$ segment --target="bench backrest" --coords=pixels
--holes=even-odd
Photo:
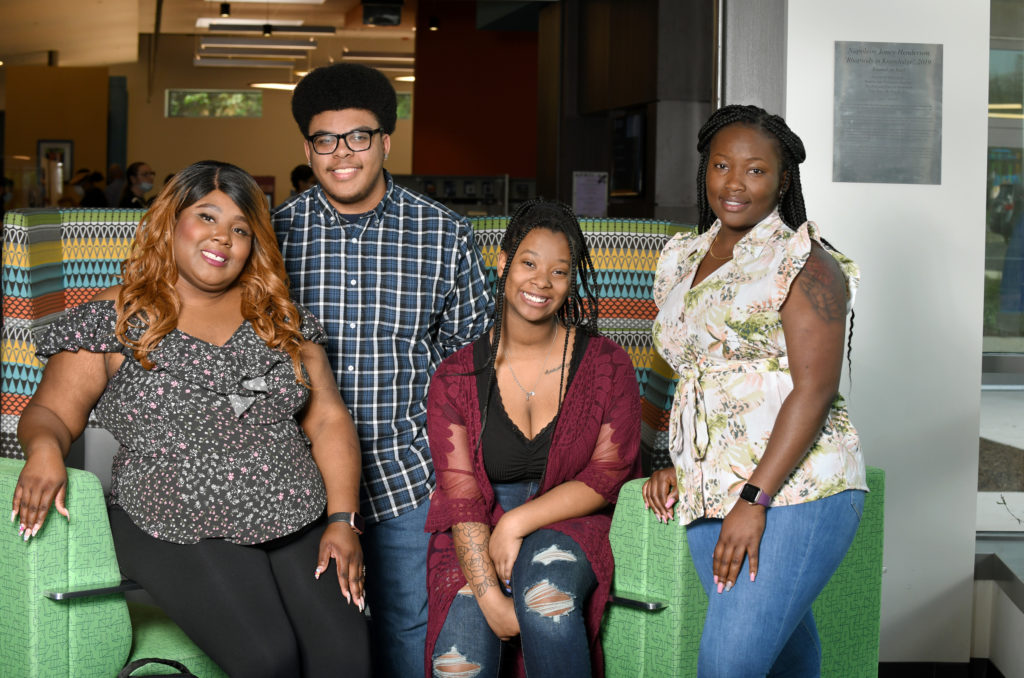
[[[59,314],[91,298],[97,291],[116,283],[143,210],[117,209],[54,208],[14,210],[5,214],[2,270],[3,292],[3,325],[0,358],[3,379],[0,388],[0,457],[23,457],[15,436],[17,419],[41,379],[42,365],[35,355],[36,339]],[[654,351],[651,340],[651,324],[657,312],[650,294],[660,249],[674,234],[689,227],[662,221],[638,219],[581,219],[581,225],[589,244],[597,272],[596,289],[600,305],[602,332],[619,343],[631,355],[643,399],[643,425],[645,469],[667,465],[667,417],[676,376]],[[484,217],[471,219],[493,285],[500,242],[508,217]]]

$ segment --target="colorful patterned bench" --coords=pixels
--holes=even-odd
[[[41,379],[42,365],[35,356],[35,339],[58,314],[91,298],[100,289],[115,284],[142,211],[105,209],[35,209],[9,211],[5,217],[2,272],[4,321],[0,351],[3,378],[0,387],[0,457],[22,458],[16,439],[17,419]],[[689,227],[662,221],[631,219],[584,219],[580,221],[589,243],[597,270],[596,291],[600,300],[601,330],[625,348],[633,360],[642,396],[642,429],[645,470],[668,465],[667,444],[668,411],[674,391],[675,375],[652,348],[650,328],[656,313],[651,294],[654,270],[662,247],[672,235]],[[471,219],[493,283],[499,245],[508,217],[485,217]]]

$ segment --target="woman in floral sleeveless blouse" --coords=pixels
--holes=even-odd
[[[802,143],[782,119],[753,106],[728,106],[714,113],[699,132],[699,232],[677,236],[662,250],[653,293],[660,310],[653,328],[656,347],[680,375],[670,417],[670,451],[674,466],[654,473],[643,489],[646,504],[666,524],[676,515],[686,527],[690,553],[710,600],[699,654],[699,676],[736,678],[767,675],[816,676],[819,672],[820,646],[810,606],[846,553],[857,528],[867,487],[858,437],[838,392],[848,316],[860,277],[856,265],[821,238],[818,227],[806,219],[798,166],[806,158]]]

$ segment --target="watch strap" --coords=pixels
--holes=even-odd
[[[341,522],[349,525],[357,535],[361,535],[365,530],[365,522],[362,516],[357,512],[337,512],[330,514],[327,518],[327,524]]]
[[[773,498],[759,488],[747,482],[740,493],[740,497],[749,503],[760,505],[766,507],[770,507],[772,499]]]

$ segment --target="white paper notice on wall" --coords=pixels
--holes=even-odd
[[[835,41],[835,79],[833,157],[833,182],[912,184],[941,184],[943,45],[937,44]]]
[[[573,171],[573,210],[581,217],[589,217],[602,218],[607,216],[608,194],[608,172],[580,171]]]

